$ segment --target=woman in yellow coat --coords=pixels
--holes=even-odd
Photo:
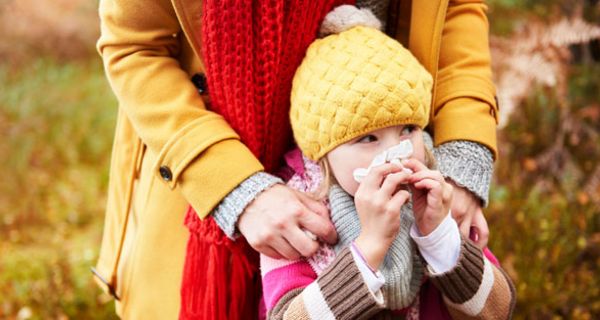
[[[125,319],[170,319],[178,317],[180,306],[180,287],[188,233],[183,223],[187,206],[191,205],[201,219],[212,215],[225,233],[231,236],[239,230],[254,249],[275,257],[292,258],[313,253],[317,246],[314,240],[297,236],[300,229],[307,229],[328,242],[336,242],[334,229],[321,215],[325,208],[279,184],[277,179],[262,171],[272,171],[283,154],[257,154],[211,103],[218,88],[206,87],[212,78],[205,70],[210,67],[202,55],[206,50],[202,25],[214,8],[213,1],[183,0],[102,0],[100,4],[101,36],[98,45],[110,84],[120,103],[110,171],[110,182],[104,232],[99,260],[94,272],[99,283],[118,299],[116,312]],[[467,232],[472,225],[478,226],[483,244],[487,239],[487,227],[480,208],[486,203],[493,158],[497,154],[495,132],[497,109],[491,77],[486,6],[482,1],[362,1],[387,22],[387,31],[406,45],[435,78],[435,85],[430,127],[441,161],[441,171],[462,190],[453,203],[453,214],[461,223],[462,232]],[[250,123],[258,127],[265,123]]]

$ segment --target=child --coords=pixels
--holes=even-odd
[[[432,78],[413,56],[397,42],[377,30],[378,25],[372,14],[347,5],[336,9],[326,17],[323,26],[331,30],[345,24],[332,35],[315,41],[309,48],[303,62],[297,71],[293,83],[290,116],[295,139],[306,160],[320,161],[324,176],[321,182],[319,168],[312,163],[292,154],[288,161],[297,174],[288,182],[302,191],[312,191],[316,187],[326,190],[331,217],[341,241],[333,248],[323,245],[315,256],[297,261],[277,260],[261,255],[264,296],[269,319],[358,319],[403,317],[417,319],[510,318],[516,297],[511,281],[498,266],[493,265],[475,245],[460,235],[457,225],[449,213],[452,188],[438,171],[428,168],[433,161],[425,145],[423,128],[427,125],[430,112]]]

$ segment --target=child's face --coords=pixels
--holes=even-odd
[[[373,131],[350,141],[335,148],[326,155],[332,173],[342,188],[353,197],[360,184],[354,180],[353,175],[354,170],[358,168],[367,168],[376,155],[406,139],[410,139],[414,150],[412,157],[424,163],[425,156],[422,130],[415,126],[411,125],[399,125]]]

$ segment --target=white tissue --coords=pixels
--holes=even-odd
[[[391,147],[381,153],[376,155],[372,161],[368,168],[358,168],[353,172],[353,176],[356,181],[360,183],[368,174],[372,168],[387,163],[401,164],[401,161],[409,158],[413,153],[413,146],[409,139],[403,141],[397,145]],[[412,170],[406,168],[402,169],[408,173],[412,173]]]

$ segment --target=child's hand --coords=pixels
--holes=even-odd
[[[447,182],[439,171],[429,169],[421,162],[415,159],[410,159],[402,163],[405,167],[410,169],[414,172],[409,178],[410,183],[413,196],[413,209],[416,225],[421,235],[426,236],[430,234],[441,223],[448,213],[451,207],[453,187]]]
[[[355,196],[355,203],[361,226],[361,233],[355,242],[370,266],[374,269],[378,268],[400,228],[400,209],[408,200],[411,195],[404,189],[400,189],[402,183],[408,183],[409,173],[403,172],[400,166],[388,163],[373,168],[360,184]]]

